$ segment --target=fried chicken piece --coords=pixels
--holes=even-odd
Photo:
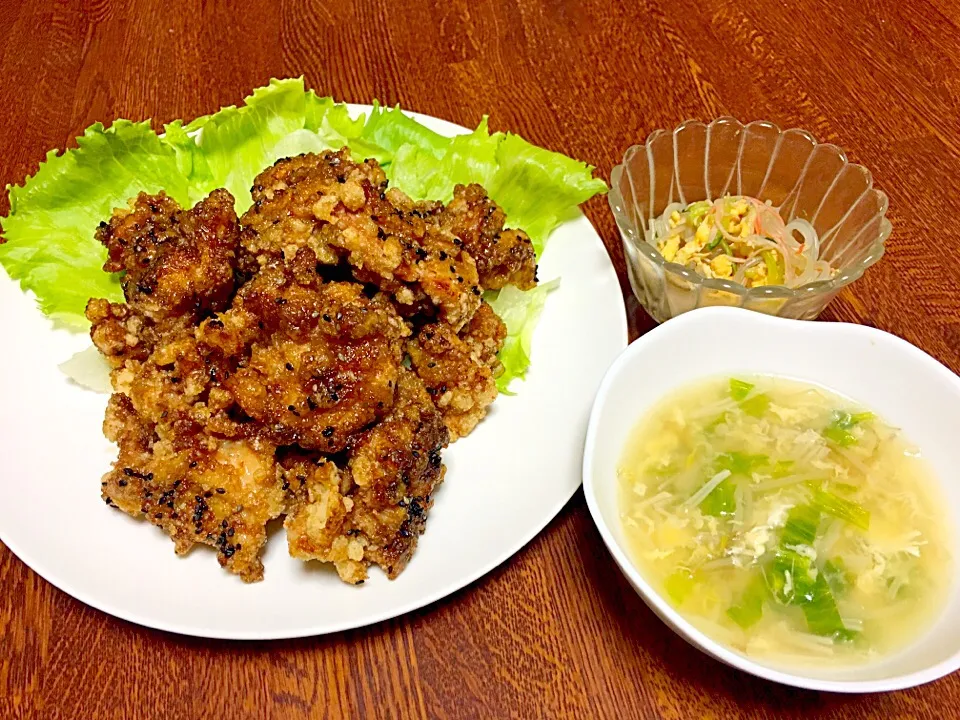
[[[285,486],[295,499],[290,505],[284,524],[290,555],[298,559],[333,563],[341,579],[349,584],[357,584],[365,580],[370,562],[364,558],[365,544],[356,531],[348,532],[347,518],[355,503],[346,493],[352,484],[349,474],[342,473],[333,462],[318,455],[299,457],[285,472]]]
[[[103,267],[108,272],[125,272],[121,283],[127,303],[147,317],[154,319],[172,316],[195,315],[227,308],[235,288],[234,271],[237,265],[237,251],[240,231],[232,197],[227,190],[214,191],[192,209],[184,211],[177,202],[162,192],[156,195],[140,193],[130,209],[117,211],[109,222],[102,222],[95,235],[108,251],[108,259]]]
[[[338,151],[304,155],[282,160],[256,177],[253,190],[254,205],[242,216],[244,249],[264,264],[268,258],[292,258],[301,247],[310,247],[322,264],[348,263],[358,281],[374,284],[394,298],[405,316],[428,311],[457,329],[467,322],[479,305],[481,290],[474,258],[462,249],[463,241],[441,227],[436,217],[441,207],[435,203],[415,203],[397,189],[388,189],[384,172],[374,160],[354,163],[347,148]]]
[[[358,437],[352,448],[347,472],[339,471],[329,460],[304,458],[295,463],[287,473],[287,483],[297,499],[285,522],[290,552],[294,557],[333,562],[342,580],[354,584],[364,581],[370,564],[379,564],[392,580],[403,570],[413,553],[433,502],[433,494],[443,479],[444,471],[439,452],[448,442],[448,433],[420,380],[410,371],[402,370],[398,384],[396,405],[385,419]]]
[[[462,240],[464,249],[475,259],[481,285],[488,290],[500,289],[512,283],[524,291],[536,286],[536,255],[530,239],[524,232],[517,230],[504,230],[505,215],[502,209],[487,196],[486,192],[479,184],[455,186],[453,198],[440,214],[439,221],[442,228]]]
[[[121,367],[127,359],[144,361],[167,333],[175,333],[189,324],[185,319],[174,317],[161,319],[159,323],[141,313],[133,306],[123,303],[113,303],[105,299],[93,298],[88,301],[84,314],[91,323],[91,339],[112,367]]]
[[[196,543],[214,546],[221,565],[247,582],[262,580],[263,568],[260,555],[266,540],[266,523],[283,512],[284,499],[274,458],[275,447],[262,441],[219,441],[201,432],[190,437],[187,443],[182,435],[171,438],[157,433],[163,429],[144,421],[126,395],[114,394],[109,402],[104,425],[105,436],[119,445],[119,457],[112,470],[104,476],[101,488],[105,502],[135,517],[143,516],[173,538],[177,554],[185,554]]]
[[[103,269],[108,272],[124,272],[121,283],[127,303],[112,303],[103,299],[90,299],[85,314],[91,322],[91,338],[113,367],[121,367],[127,359],[145,360],[168,334],[178,334],[203,313],[217,311],[226,308],[235,289],[236,250],[239,246],[240,232],[232,196],[226,190],[216,190],[190,210],[183,210],[174,200],[163,193],[152,195],[140,193],[129,209],[117,210],[108,222],[102,222],[96,232],[97,239],[106,246],[109,255]]]
[[[445,471],[440,454],[451,438],[441,417],[434,408],[421,380],[412,371],[404,370],[399,379],[396,405],[388,417],[361,437],[351,453],[349,468],[355,488],[351,495],[354,505],[347,522],[365,545],[365,559],[378,564],[392,580],[405,568],[416,548],[419,536],[423,533],[429,511],[433,505],[433,495],[443,480]]]
[[[427,392],[442,415],[453,441],[468,435],[485,415],[488,407],[498,395],[493,369],[499,368],[493,347],[501,345],[506,331],[491,310],[492,319],[484,310],[476,326],[468,326],[462,339],[447,325],[437,323],[424,326],[417,335],[406,344],[413,369],[424,382]]]
[[[292,445],[334,453],[344,449],[350,436],[383,417],[394,403],[395,388],[403,354],[403,339],[410,331],[384,295],[368,298],[359,283],[322,283],[315,270],[316,257],[310,248],[301,248],[292,262],[272,261],[240,290],[231,310],[204,322],[198,332],[201,342],[228,355],[240,355],[245,359],[221,381],[243,412],[257,424],[259,434],[277,445]]]
[[[293,557],[333,562],[342,580],[354,584],[364,581],[370,564],[378,564],[392,580],[405,568],[424,529],[435,491],[442,481],[445,472],[439,452],[448,443],[448,433],[421,382],[411,371],[403,370],[399,379],[396,405],[386,418],[359,437],[351,451],[347,474],[339,473],[329,461],[318,465],[302,461],[294,466],[296,484],[301,485],[300,500],[285,522],[290,552]]]
[[[493,377],[499,377],[503,371],[503,367],[498,358],[498,354],[502,348],[507,335],[507,329],[504,323],[485,300],[473,316],[470,321],[460,332],[460,337],[473,356],[491,369]]]

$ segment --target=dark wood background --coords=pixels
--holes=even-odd
[[[272,77],[301,75],[320,93],[363,104],[375,98],[471,126],[486,112],[493,128],[513,130],[539,144],[584,159],[606,178],[625,150],[656,128],[725,114],[808,128],[872,169],[878,185],[888,192],[894,229],[885,258],[836,300],[825,318],[875,325],[904,337],[960,372],[960,5],[948,0],[840,0],[830,3],[766,0],[417,0],[380,3],[279,0],[214,1],[1,0],[0,5],[0,182],[20,183],[50,148],[67,146],[84,127],[96,120],[193,117],[235,102]],[[658,621],[622,579],[606,553],[579,494],[539,537],[497,571],[443,602],[394,621],[334,636],[289,642],[235,643],[189,639],[136,627],[87,608],[45,583],[0,545],[0,718],[274,718],[341,717],[508,718],[948,718],[960,716],[960,676],[909,691],[859,698],[789,690],[726,668],[693,650]],[[623,277],[618,236],[604,197],[585,206]],[[653,325],[631,299],[627,304],[633,338]]]

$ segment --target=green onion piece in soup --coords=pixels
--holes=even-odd
[[[745,629],[749,628],[761,619],[763,612],[763,604],[767,594],[767,588],[763,576],[759,574],[748,583],[738,603],[728,608],[726,612],[728,617],[741,627]]]
[[[832,493],[816,489],[813,493],[813,504],[820,511],[847,522],[863,530],[868,530],[870,523],[870,513],[862,506],[855,502],[840,497]]]

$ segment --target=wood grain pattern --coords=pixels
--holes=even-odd
[[[493,126],[591,162],[605,178],[627,148],[658,127],[725,114],[809,128],[873,170],[877,184],[889,194],[894,229],[885,259],[839,297],[825,318],[869,324],[897,333],[960,372],[960,192],[956,192],[960,158],[960,10],[948,0],[840,0],[831,4],[769,0],[537,0],[280,1],[2,0],[0,12],[0,181],[19,182],[34,170],[48,148],[68,145],[83,128],[95,120],[192,117],[238,101],[272,76],[304,75],[313,88],[351,102],[382,100],[471,126],[487,113]],[[142,629],[87,608],[48,585],[0,546],[0,718],[343,718],[947,718],[960,716],[960,676],[910,691],[854,698],[785,689],[726,668],[691,649],[659,622],[618,575],[578,495],[540,537],[497,571],[447,600],[394,622],[324,638],[274,643],[205,642]],[[586,206],[624,278],[619,240],[604,198]],[[632,337],[652,327],[649,317],[627,298]]]

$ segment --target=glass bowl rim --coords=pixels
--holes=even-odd
[[[745,124],[730,116],[722,116],[707,123],[694,119],[685,120],[671,131],[661,128],[651,131],[644,142],[632,145],[625,152],[621,161],[611,172],[611,188],[608,194],[608,202],[614,215],[623,243],[630,242],[633,247],[666,273],[679,277],[692,285],[691,290],[697,290],[701,287],[753,298],[776,299],[800,299],[823,293],[835,292],[861,277],[868,268],[880,260],[885,250],[885,243],[892,231],[892,226],[886,215],[889,203],[887,195],[874,186],[872,173],[865,166],[850,162],[844,150],[835,144],[819,142],[813,134],[801,128],[782,128],[771,121],[755,120]],[[843,166],[852,166],[859,169],[867,180],[867,186],[862,195],[872,192],[878,196],[881,220],[879,231],[865,258],[849,266],[840,268],[836,276],[828,280],[815,281],[793,289],[783,285],[748,288],[741,283],[713,278],[706,278],[678,263],[667,261],[657,249],[644,239],[633,241],[637,226],[626,216],[622,206],[627,203],[619,190],[619,180],[625,170],[628,159],[641,150],[646,151],[654,140],[669,132],[673,137],[693,126],[704,127],[708,132],[716,125],[737,125],[741,132],[755,126],[775,131],[780,137],[788,133],[801,136],[812,145],[830,148],[843,162]],[[627,232],[624,228],[633,228],[634,232]]]

